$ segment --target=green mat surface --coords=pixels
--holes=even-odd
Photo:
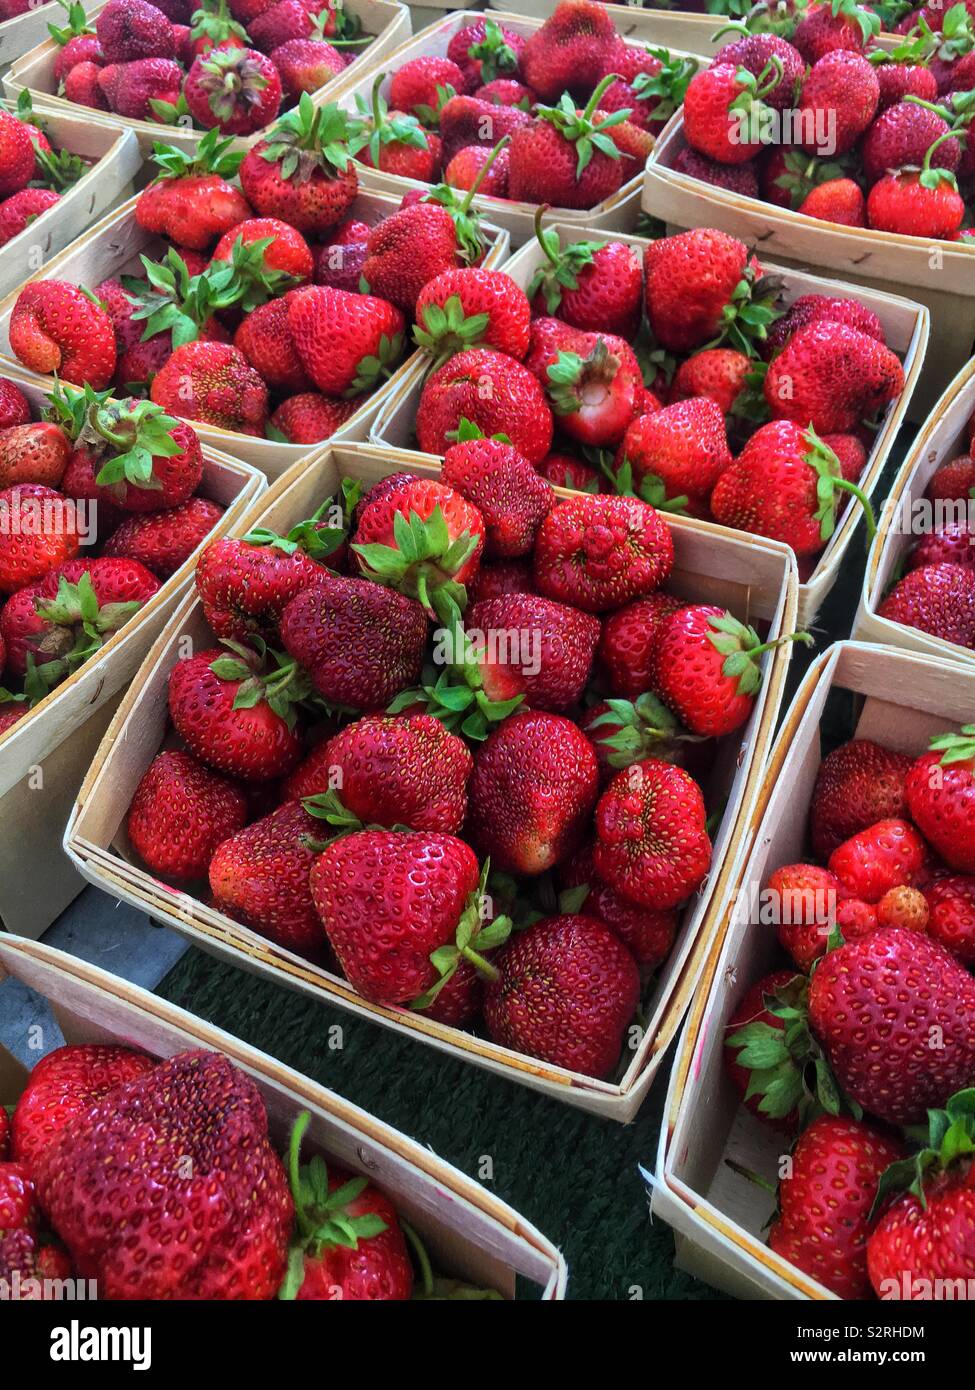
[[[489,1159],[493,1176],[486,1185],[545,1233],[564,1252],[569,1268],[568,1297],[575,1299],[708,1300],[723,1296],[673,1266],[673,1237],[666,1224],[650,1221],[647,1192],[637,1165],[653,1167],[670,1062],[669,1057],[636,1121],[627,1127],[595,1118],[439,1054],[433,1050],[223,964],[192,948],[158,987],[161,996],[250,1043],[357,1104],[429,1147],[466,1173],[483,1181],[484,1159]],[[851,545],[841,578],[816,624],[817,651],[850,633],[863,575],[865,532],[861,525]],[[903,434],[874,497],[885,497],[911,436]],[[811,658],[800,649],[793,662],[786,705]],[[342,1028],[342,1050],[329,1050],[329,1029]]]

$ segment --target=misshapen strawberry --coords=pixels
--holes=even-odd
[[[550,511],[538,530],[534,555],[534,578],[539,591],[549,597],[595,613],[617,608],[635,598],[649,594],[665,582],[673,566],[673,542],[668,528],[653,508],[635,498],[587,495],[559,502]]]
[[[183,751],[164,751],[155,757],[138,785],[127,816],[127,832],[133,847],[153,872],[182,881],[204,878],[215,848],[224,840],[243,828],[247,819],[247,800],[242,790]]]
[[[856,833],[834,850],[829,859],[829,868],[840,880],[850,895],[868,903],[877,903],[890,889],[913,884],[925,863],[926,849],[924,841],[909,822],[896,819],[879,821]]]
[[[97,17],[95,31],[106,61],[110,63],[125,63],[152,57],[173,58],[177,55],[171,24],[164,13],[146,0],[109,0]]]
[[[94,76],[99,93],[113,112],[131,119],[150,120],[157,118],[162,110],[169,111],[176,108],[180,98],[184,73],[176,61],[164,58],[147,58],[130,62],[113,64],[95,70]],[[69,84],[73,78],[79,81],[86,65],[80,65],[69,76]],[[88,93],[83,91],[79,97]]]
[[[536,531],[553,503],[552,488],[514,446],[499,439],[489,439],[467,421],[461,420],[459,430],[460,439],[445,452],[441,476],[444,483],[458,492],[476,507],[484,521],[484,558],[518,558],[532,553]]]
[[[671,764],[652,758],[628,765],[613,777],[597,804],[595,816],[597,838],[593,850],[593,863],[601,878],[625,898],[653,909],[673,908],[685,901],[701,884],[711,863],[711,844],[706,827],[706,813],[701,789],[685,771]]]
[[[820,433],[849,432],[898,397],[904,388],[904,372],[900,360],[888,347],[856,329],[826,320],[812,323],[798,330],[771,363],[765,379],[764,396],[774,417],[793,421],[801,427],[811,425]]]
[[[611,66],[619,45],[619,39],[611,17],[598,5],[589,0],[564,0],[528,40],[521,57],[521,70],[527,84],[545,99],[556,100],[567,90],[578,96],[588,95]]]
[[[115,333],[111,320],[105,310],[74,285],[62,280],[40,280],[27,285],[20,293],[11,313],[8,333],[11,347],[23,365],[42,375],[58,374],[62,380],[101,390],[113,379],[116,361]]]
[[[906,777],[905,792],[911,818],[943,860],[954,869],[970,873],[975,871],[975,724],[962,726],[961,732],[941,735],[931,740],[930,750],[914,762]]]
[[[242,352],[228,343],[202,340],[184,343],[175,350],[152,380],[151,397],[154,404],[191,420],[239,433],[262,436],[267,418],[268,394],[265,382],[250,365]]]

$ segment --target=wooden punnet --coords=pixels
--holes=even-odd
[[[740,867],[724,898],[703,984],[692,1005],[672,1071],[652,1190],[652,1210],[677,1232],[677,1263],[702,1279],[742,1298],[835,1299],[835,1295],[766,1248],[765,1225],[774,1208],[774,1197],[727,1167],[726,1157],[774,1182],[778,1158],[789,1148],[789,1138],[772,1130],[743,1107],[723,1067],[724,1035],[729,1018],[752,982],[787,963],[774,926],[754,922],[756,897],[776,868],[804,857],[808,809],[822,754],[820,723],[828,700],[851,718],[847,737],[865,738],[914,756],[927,750],[929,737],[971,721],[975,700],[975,672],[945,667],[931,658],[858,643],[836,643],[812,665],[781,725],[756,803],[743,824]]]
[[[97,655],[55,689],[31,711],[0,736],[0,928],[38,937],[85,886],[61,850],[61,838],[76,791],[122,694],[190,582],[197,555],[179,569],[121,630],[108,640]],[[205,471],[200,493],[228,508],[210,535],[212,540],[235,529],[267,485],[264,478],[247,464],[209,447],[204,448]],[[5,367],[1,373],[13,380],[39,410],[45,403],[44,384]]]
[[[564,1299],[567,1271],[563,1256],[535,1227],[456,1168],[375,1117],[262,1052],[140,988],[50,947],[16,938],[0,937],[0,982],[10,977],[47,999],[67,1043],[121,1044],[163,1059],[200,1048],[222,1054],[254,1080],[267,1107],[272,1141],[282,1150],[296,1117],[305,1110],[311,1115],[302,1150],[368,1178],[391,1198],[398,1212],[418,1231],[438,1272],[513,1299],[518,1275],[527,1280],[537,1298],[548,1301]],[[24,1085],[28,1068],[0,1046],[0,1103],[14,1104]],[[44,1040],[44,1053],[59,1044],[49,1038]]]
[[[941,660],[957,660],[973,667],[975,651],[880,616],[878,611],[909,549],[915,544],[924,528],[930,529],[929,515],[923,501],[926,488],[937,468],[970,450],[966,426],[975,411],[975,364],[973,360],[952,380],[914,441],[888,497],[867,562],[854,634],[859,640],[882,643],[928,654]]]
[[[167,126],[159,122],[133,119],[88,109],[59,96],[54,76],[54,65],[60,49],[56,42],[48,37],[45,23],[28,51],[20,48],[21,55],[2,79],[5,91],[14,97],[25,88],[31,91],[33,97],[53,105],[64,114],[82,115],[86,120],[99,121],[106,119],[119,122],[135,133],[144,156],[148,157],[155,142],[161,140],[193,151],[207,131],[191,126],[188,117],[183,125]],[[340,75],[313,93],[315,104],[326,103],[373,58],[391,49],[410,33],[410,14],[405,6],[390,0],[345,0],[346,11],[360,19],[365,33],[376,34],[374,42],[357,56]],[[244,146],[262,139],[262,131],[240,139]],[[89,9],[90,22],[94,22],[104,5],[98,4]],[[0,54],[4,62],[9,62],[15,55]]]
[[[348,110],[356,110],[356,95],[369,101],[377,72],[385,72],[387,76],[379,91],[388,97],[390,75],[407,61],[425,55],[446,56],[449,41],[457,31],[483,17],[475,11],[463,10],[448,14],[382,56],[377,55],[355,79],[345,83],[335,100]],[[545,223],[556,221],[584,227],[588,230],[633,230],[639,216],[640,178],[632,178],[615,194],[589,210],[553,208],[546,214]],[[473,200],[495,223],[507,229],[516,247],[533,237],[536,204],[479,195]],[[418,181],[366,168],[363,174],[363,186],[403,195],[408,190],[429,187]],[[515,31],[527,36],[541,27],[541,21],[520,13],[492,12],[493,17]],[[629,10],[610,5],[613,15],[628,16]]]
[[[95,124],[78,112],[66,114],[38,102],[34,109],[36,119],[55,146],[97,162],[72,186],[63,193],[58,203],[35,218],[23,232],[0,247],[0,295],[5,295],[69,243],[132,190],[132,183],[143,162],[135,136],[118,123],[107,120]],[[15,102],[3,101],[0,108],[13,112]]]
[[[136,198],[132,198],[68,247],[29,279],[61,279],[91,289],[105,279],[125,274],[143,274],[139,255],[163,254],[166,241],[140,227],[135,216]],[[194,421],[194,427],[206,445],[234,454],[273,479],[285,472],[292,464],[321,449],[321,444],[294,444],[242,434]],[[358,411],[332,437],[336,440],[365,440],[373,417],[386,393],[419,363],[419,355],[407,356],[389,380],[377,388]],[[361,191],[348,215],[374,224],[395,211],[400,200],[389,194]],[[0,302],[0,373],[7,371],[7,363],[18,363],[9,342],[9,321],[23,283]],[[489,248],[484,263],[488,267],[500,267],[508,253],[508,233],[488,224],[483,225]],[[30,374],[35,381],[49,388],[53,380]]]
[[[42,3],[34,5],[23,14],[0,22],[0,69],[5,68],[48,38],[48,24],[61,24],[65,17],[65,10],[52,0],[51,3]]]
[[[684,910],[676,946],[643,1009],[648,1026],[635,1043],[620,1081],[601,1082],[533,1059],[406,1010],[382,1007],[365,1001],[342,979],[281,948],[209,907],[197,898],[156,879],[139,864],[125,840],[126,809],[141,778],[167,733],[167,679],[186,637],[195,645],[212,641],[198,602],[190,595],[162,635],[118,711],[84,783],[64,843],[75,865],[90,881],[177,930],[201,947],[239,966],[421,1040],[445,1052],[574,1105],[624,1122],[636,1114],[693,993],[713,929],[713,907],[729,882],[737,860],[739,825],[751,806],[783,689],[792,644],[766,654],[763,686],[747,726],[718,745],[707,789],[712,805],[725,803],[709,878]],[[721,603],[775,637],[794,630],[797,591],[794,562],[787,547],[715,530],[692,520],[675,519],[672,524],[677,563],[668,587],[692,600]],[[394,449],[339,444],[279,480],[239,530],[258,524],[282,532],[309,514],[349,475],[367,484],[398,470],[436,477],[440,462]]]
[[[922,368],[928,335],[929,315],[923,306],[879,290],[856,287],[855,297],[880,317],[890,346],[903,360],[906,384],[901,397],[890,405],[875,438],[865,471],[858,483],[869,496],[874,491],[905,415]],[[842,563],[860,523],[861,508],[854,503],[846,507],[834,533],[799,592],[799,622],[804,627],[814,622],[821,606],[837,580]],[[428,358],[413,367],[388,393],[373,420],[370,437],[373,443],[415,448],[414,423]],[[847,296],[851,293],[851,286],[764,262],[766,269],[783,277],[787,303],[806,293]],[[535,238],[520,249],[502,268],[524,289],[545,257]],[[557,229],[563,241],[617,240],[642,251],[650,242],[630,235],[594,235],[586,228],[561,226]],[[705,523],[709,530],[735,535],[713,524]]]
[[[970,357],[975,339],[975,244],[937,241],[872,230],[843,227],[704,183],[674,170],[673,162],[684,145],[682,112],[678,111],[658,138],[647,164],[642,200],[643,209],[666,222],[669,231],[709,225],[737,237],[755,249],[764,263],[766,258],[799,268],[837,274],[838,278],[879,291],[892,290],[926,306],[931,316],[931,346],[915,392],[910,419],[922,421],[941,392],[945,377],[958,371]]]

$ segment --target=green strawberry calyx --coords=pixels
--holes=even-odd
[[[756,356],[755,344],[766,341],[769,326],[785,312],[777,307],[782,285],[781,277],[755,273],[755,268],[748,264],[720,315],[717,334],[704,348],[712,348],[727,344],[751,357]]]
[[[344,397],[350,399],[373,389],[384,379],[388,379],[396,369],[403,353],[404,336],[401,332],[390,336],[382,333],[376,352],[363,357],[357,362],[355,370],[356,374],[351,386],[343,393]]]
[[[629,119],[633,109],[628,107],[609,114],[597,124],[594,119],[601,97],[614,82],[623,80],[618,74],[610,73],[605,76],[594,90],[585,108],[579,113],[572,95],[564,93],[556,107],[536,106],[536,116],[550,123],[563,138],[576,146],[576,180],[580,178],[597,151],[614,160],[621,159],[620,151],[609,132],[611,128]]]
[[[347,144],[356,130],[355,118],[334,103],[316,107],[308,93],[303,93],[297,104],[278,119],[269,132],[259,154],[268,163],[281,165],[278,172],[281,179],[301,185],[307,182],[318,172],[331,179],[346,174],[352,157]]]
[[[906,1128],[905,1135],[919,1146],[915,1153],[890,1165],[881,1177],[870,1216],[871,1221],[895,1194],[909,1192],[918,1199],[922,1208],[927,1208],[926,1189],[940,1176],[954,1171],[961,1178],[970,1169],[975,1155],[975,1088],[968,1088],[951,1095],[943,1109],[928,1109],[926,1125]]]
[[[726,657],[722,665],[722,675],[737,682],[737,694],[745,696],[754,695],[760,688],[762,676],[759,658],[766,652],[792,642],[799,641],[806,645],[813,645],[814,639],[810,633],[801,631],[791,633],[763,643],[754,628],[741,622],[727,611],[722,616],[712,615],[707,621],[712,630],[707,636],[717,651]]]
[[[614,731],[597,740],[612,768],[621,768],[650,757],[669,762],[675,761],[679,755],[679,745],[683,742],[699,742],[704,740],[686,730],[654,693],[648,691],[638,696],[635,701],[609,697],[605,702],[607,708],[588,724],[586,731],[590,736],[596,731],[605,729]]]
[[[500,974],[483,953],[501,946],[511,933],[513,923],[507,915],[491,916],[491,897],[486,890],[491,861],[485,859],[477,888],[469,895],[457,926],[454,941],[438,948],[430,954],[430,961],[438,974],[438,979],[426,992],[411,1002],[409,1006],[412,1010],[421,1011],[431,1005],[455,973],[462,960],[466,960],[489,980],[496,981]]]
[[[435,89],[436,100],[434,105],[423,103],[413,106],[413,112],[425,126],[436,129],[439,124],[441,111],[448,101],[458,94],[450,83],[444,85],[438,84]]]
[[[258,103],[261,93],[268,87],[268,79],[264,74],[259,56],[249,48],[213,49],[200,62],[200,69],[196,79],[200,91],[206,95],[210,110],[220,123],[231,121],[240,111]]]
[[[685,513],[690,501],[688,494],[668,495],[666,483],[658,474],[645,472],[635,481],[631,462],[625,454],[618,467],[610,451],[599,450],[597,462],[618,495],[637,497],[651,505],[658,511],[677,514]]]
[[[864,45],[873,40],[881,29],[881,16],[872,9],[868,9],[857,0],[831,0],[831,13],[834,18],[844,16],[854,21],[858,26]]]
[[[374,42],[376,35],[364,32],[360,17],[348,10],[342,0],[334,0],[334,5],[326,6],[319,14],[311,16],[312,30],[310,37],[326,41],[338,49],[364,47]]]
[[[159,171],[155,178],[156,183],[168,180],[215,175],[228,180],[235,177],[244,158],[244,152],[230,149],[236,143],[233,137],[222,137],[218,127],[214,127],[202,138],[194,151],[185,150],[162,142],[154,142],[151,159]]]
[[[65,190],[77,182],[92,166],[78,155],[64,149],[52,153],[41,148],[36,139],[32,139],[36,162],[51,187],[58,192]]]
[[[591,351],[584,357],[573,351],[559,351],[555,360],[545,369],[548,382],[547,392],[555,414],[562,415],[577,413],[584,408],[586,389],[593,385],[610,386],[615,379],[622,365],[620,357],[610,349],[601,335]]]
[[[960,733],[947,733],[931,738],[929,746],[931,750],[941,752],[940,764],[944,766],[975,760],[975,724],[962,725]]]
[[[202,39],[209,39],[213,45],[217,45],[232,37],[240,38],[246,47],[250,43],[246,30],[232,16],[227,6],[226,0],[200,0],[200,4],[191,17],[190,41],[195,42]]]
[[[510,136],[505,135],[492,149],[489,156],[479,171],[470,189],[461,196],[458,190],[445,183],[434,185],[420,201],[426,203],[435,203],[445,208],[454,222],[459,255],[466,264],[473,264],[480,260],[484,253],[486,245],[478,213],[473,208],[473,200],[478,193],[490,169],[501,152],[510,142]]]
[[[215,262],[200,274],[191,277],[184,259],[171,247],[162,261],[156,262],[143,255],[140,259],[146,274],[144,280],[128,276],[123,277],[122,283],[135,305],[131,319],[144,324],[141,341],[145,342],[159,334],[170,333],[173,349],[198,339],[204,326],[220,311],[240,303],[249,289],[249,283],[232,262]],[[256,242],[251,246],[268,245],[270,238],[262,243]]]
[[[486,18],[485,23],[485,31],[484,38],[468,47],[467,53],[469,58],[480,62],[480,85],[485,85],[501,77],[517,72],[519,60],[516,52],[507,41],[500,25],[493,18]]]
[[[431,371],[435,370],[454,354],[475,346],[482,342],[490,322],[490,315],[485,312],[466,316],[460,295],[451,295],[442,306],[431,303],[424,306],[420,313],[420,320],[414,328],[413,336],[418,348],[435,359]]]
[[[783,153],[784,171],[773,180],[774,185],[789,194],[791,210],[796,211],[814,189],[823,183],[844,177],[849,171],[842,159],[829,160],[797,150],[788,150]]]
[[[466,604],[466,590],[453,578],[475,554],[481,537],[467,528],[453,538],[439,502],[427,519],[411,510],[408,517],[398,510],[393,515],[393,544],[374,543],[356,544],[351,547],[360,558],[364,576],[418,600],[430,614],[447,618],[459,613]]]
[[[928,148],[923,159],[918,180],[921,187],[932,191],[936,190],[943,184],[957,192],[958,186],[955,174],[947,169],[932,167],[932,158],[939,146],[949,139],[966,140],[969,132],[967,125],[959,129],[950,129],[938,137]],[[968,113],[969,121],[972,113]]]
[[[764,97],[774,91],[782,81],[784,71],[781,59],[773,54],[757,76],[744,67],[738,67],[736,74],[736,79],[741,90],[730,103],[728,109],[729,113],[744,113],[750,117],[754,114],[762,111],[765,107]]]
[[[88,420],[78,439],[80,446],[90,443],[107,455],[95,477],[96,484],[108,487],[118,484],[127,484],[145,490],[160,490],[162,486],[155,473],[154,463],[157,458],[171,458],[184,453],[184,446],[173,437],[172,432],[181,423],[151,401],[140,400],[121,403],[106,403],[89,414]]]
[[[236,296],[230,301],[246,313],[297,286],[302,283],[301,278],[285,271],[269,267],[266,261],[267,252],[274,245],[275,237],[260,238],[246,243],[239,234],[232,243],[230,261],[218,260],[195,278],[217,284],[220,294]]]
[[[209,668],[219,679],[240,684],[233,702],[233,710],[253,708],[263,702],[293,730],[297,720],[297,706],[312,700],[314,692],[310,677],[293,658],[272,649],[259,637],[253,636],[248,644],[226,639],[220,644],[227,649],[227,655],[216,658]]]
[[[936,57],[949,64],[975,50],[975,27],[972,22],[972,18],[965,4],[959,3],[950,7],[945,14],[941,31],[932,31],[923,15],[909,37],[914,37],[918,29],[924,37],[931,35],[934,39]]]
[[[457,429],[446,432],[446,438],[454,442],[467,442],[487,438],[481,427],[463,415],[459,420]],[[510,445],[512,441],[508,434],[501,432],[497,432],[489,436],[491,440]]]
[[[667,49],[647,47],[647,52],[661,63],[659,71],[653,74],[641,72],[636,75],[631,84],[638,99],[642,101],[655,100],[651,115],[654,121],[666,120],[682,105],[688,85],[700,67],[700,61],[696,58],[672,55]]]
[[[366,149],[373,166],[378,169],[382,148],[393,143],[423,150],[429,149],[429,136],[415,116],[400,112],[390,115],[388,104],[381,95],[380,88],[386,76],[386,72],[379,72],[374,80],[370,101],[358,95],[356,101],[359,117],[355,120],[348,146],[350,154],[355,155]]]
[[[868,542],[872,542],[877,530],[875,514],[867,496],[858,485],[843,478],[840,463],[836,454],[818,435],[811,423],[803,433],[810,447],[805,460],[817,473],[817,508],[813,519],[820,521],[820,536],[824,542],[829,541],[835,530],[840,492],[848,492],[858,500],[863,510]]]
[[[535,271],[525,293],[530,301],[541,291],[548,313],[553,315],[561,305],[564,289],[574,290],[578,288],[578,275],[585,268],[593,264],[596,252],[601,249],[598,242],[574,241],[563,247],[556,228],[543,228],[543,217],[549,210],[548,203],[536,207],[534,220],[535,236],[545,256],[545,262]]]
[[[122,601],[100,605],[89,572],[84,572],[76,583],[71,583],[63,575],[59,578],[56,596],[50,599],[38,597],[34,599],[35,614],[47,625],[47,630],[33,640],[34,653],[45,657],[44,667],[51,665],[61,669],[49,672],[45,668],[44,679],[50,685],[54,676],[59,681],[79,668],[103,646],[105,641],[127,622],[143,606],[140,601]]]
[[[51,37],[58,45],[63,47],[73,38],[88,35],[93,35],[95,31],[88,24],[84,5],[78,0],[74,0],[70,4],[63,0],[58,0],[67,13],[68,24],[64,26],[57,26],[49,23],[47,27]]]
[[[266,528],[255,527],[242,538],[243,543],[255,546],[269,546],[290,556],[300,549],[314,560],[323,561],[333,554],[349,536],[352,513],[361,495],[361,481],[347,478],[342,481],[340,496],[327,498],[312,516],[300,522],[283,536]],[[337,525],[324,524],[328,518],[338,521]]]
[[[357,1250],[361,1241],[367,1241],[383,1233],[388,1225],[377,1213],[352,1214],[349,1209],[369,1185],[365,1177],[354,1177],[331,1192],[326,1162],[318,1153],[304,1166],[300,1159],[302,1141],[311,1119],[309,1111],[302,1111],[297,1118],[291,1133],[287,1158],[287,1171],[295,1209],[295,1234],[289,1250],[288,1268],[277,1299],[284,1301],[295,1301],[304,1281],[306,1257],[316,1260],[335,1247]]]

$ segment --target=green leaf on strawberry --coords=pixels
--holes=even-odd
[[[183,452],[183,447],[170,432],[179,425],[179,421],[165,413],[161,407],[148,400],[136,402],[105,404],[90,412],[79,440],[95,445],[107,455],[95,478],[97,484],[105,486],[125,482],[141,488],[156,490],[162,486],[154,474],[153,457],[173,457]]]
[[[375,388],[384,378],[388,378],[392,375],[402,356],[404,344],[404,334],[398,333],[391,337],[386,334],[381,334],[378,354],[369,354],[360,359],[356,365],[356,375],[351,386],[344,394],[346,398],[352,398]]]
[[[489,313],[483,313],[466,316],[460,296],[454,295],[449,297],[442,307],[432,303],[425,305],[421,312],[422,323],[417,323],[414,328],[414,339],[419,348],[434,358],[433,371],[455,353],[463,351],[480,343],[490,322]]]
[[[935,736],[930,740],[929,749],[942,752],[940,764],[946,766],[975,759],[975,724],[967,724],[962,726],[960,734],[951,733]]]
[[[70,4],[63,0],[58,1],[67,12],[68,23],[64,26],[57,26],[51,23],[47,26],[49,34],[58,46],[64,47],[72,38],[88,35],[93,35],[95,31],[88,25],[85,7],[79,0],[73,0]]]
[[[307,182],[317,171],[333,177],[336,172],[345,173],[351,157],[348,143],[355,130],[355,118],[334,103],[316,107],[308,93],[303,93],[296,106],[279,117],[268,133],[260,157],[271,163],[281,163],[280,174],[283,179],[301,184]]]
[[[218,127],[214,127],[203,136],[195,150],[191,151],[161,142],[154,142],[151,160],[160,169],[156,179],[173,179],[213,174],[228,180],[235,177],[244,158],[244,152],[232,150],[235,141],[233,137],[222,137]]]
[[[726,611],[722,616],[709,616],[708,623],[712,630],[708,638],[717,651],[726,657],[722,665],[722,675],[736,682],[739,695],[754,695],[760,689],[762,678],[760,655],[792,641],[799,641],[812,646],[814,638],[807,632],[794,632],[764,644],[754,628],[742,622]]]
[[[356,95],[358,118],[354,120],[348,144],[349,152],[354,155],[367,148],[371,163],[378,169],[382,150],[386,145],[401,144],[424,150],[429,148],[429,137],[417,118],[413,115],[399,112],[390,117],[388,104],[379,92],[387,74],[380,71],[374,80],[370,101]]]
[[[646,51],[660,63],[660,69],[654,74],[642,72],[637,74],[631,84],[640,101],[655,100],[652,116],[655,121],[667,120],[682,105],[689,83],[700,67],[699,59],[672,55],[667,49],[648,47]]]
[[[805,459],[817,474],[816,492],[818,505],[813,517],[820,522],[820,535],[824,543],[830,539],[835,529],[840,493],[847,492],[856,497],[863,509],[869,542],[876,536],[876,519],[869,499],[858,485],[843,478],[840,462],[836,454],[817,434],[811,423],[805,431],[805,437],[810,447]]]
[[[597,128],[594,118],[601,97],[614,82],[621,80],[618,74],[610,73],[603,78],[592,93],[585,108],[579,113],[572,95],[564,93],[556,107],[537,106],[535,115],[539,118],[548,121],[566,140],[575,145],[577,158],[576,175],[577,181],[591,162],[595,150],[617,161],[622,155],[608,131],[612,127],[628,120],[633,108],[624,108],[602,118]]]
[[[454,975],[462,959],[473,965],[482,975],[494,980],[498,978],[497,970],[482,953],[495,949],[506,941],[512,930],[512,920],[506,915],[492,916],[490,896],[487,891],[490,862],[488,858],[482,866],[478,886],[468,898],[457,926],[454,942],[440,947],[431,953],[430,960],[440,976],[434,985],[409,1005],[412,1010],[421,1011],[429,1007]]]
[[[487,18],[484,22],[484,38],[468,47],[468,57],[480,62],[480,84],[484,85],[493,81],[497,78],[516,73],[519,61],[517,52],[507,43],[502,28],[493,18]]]

